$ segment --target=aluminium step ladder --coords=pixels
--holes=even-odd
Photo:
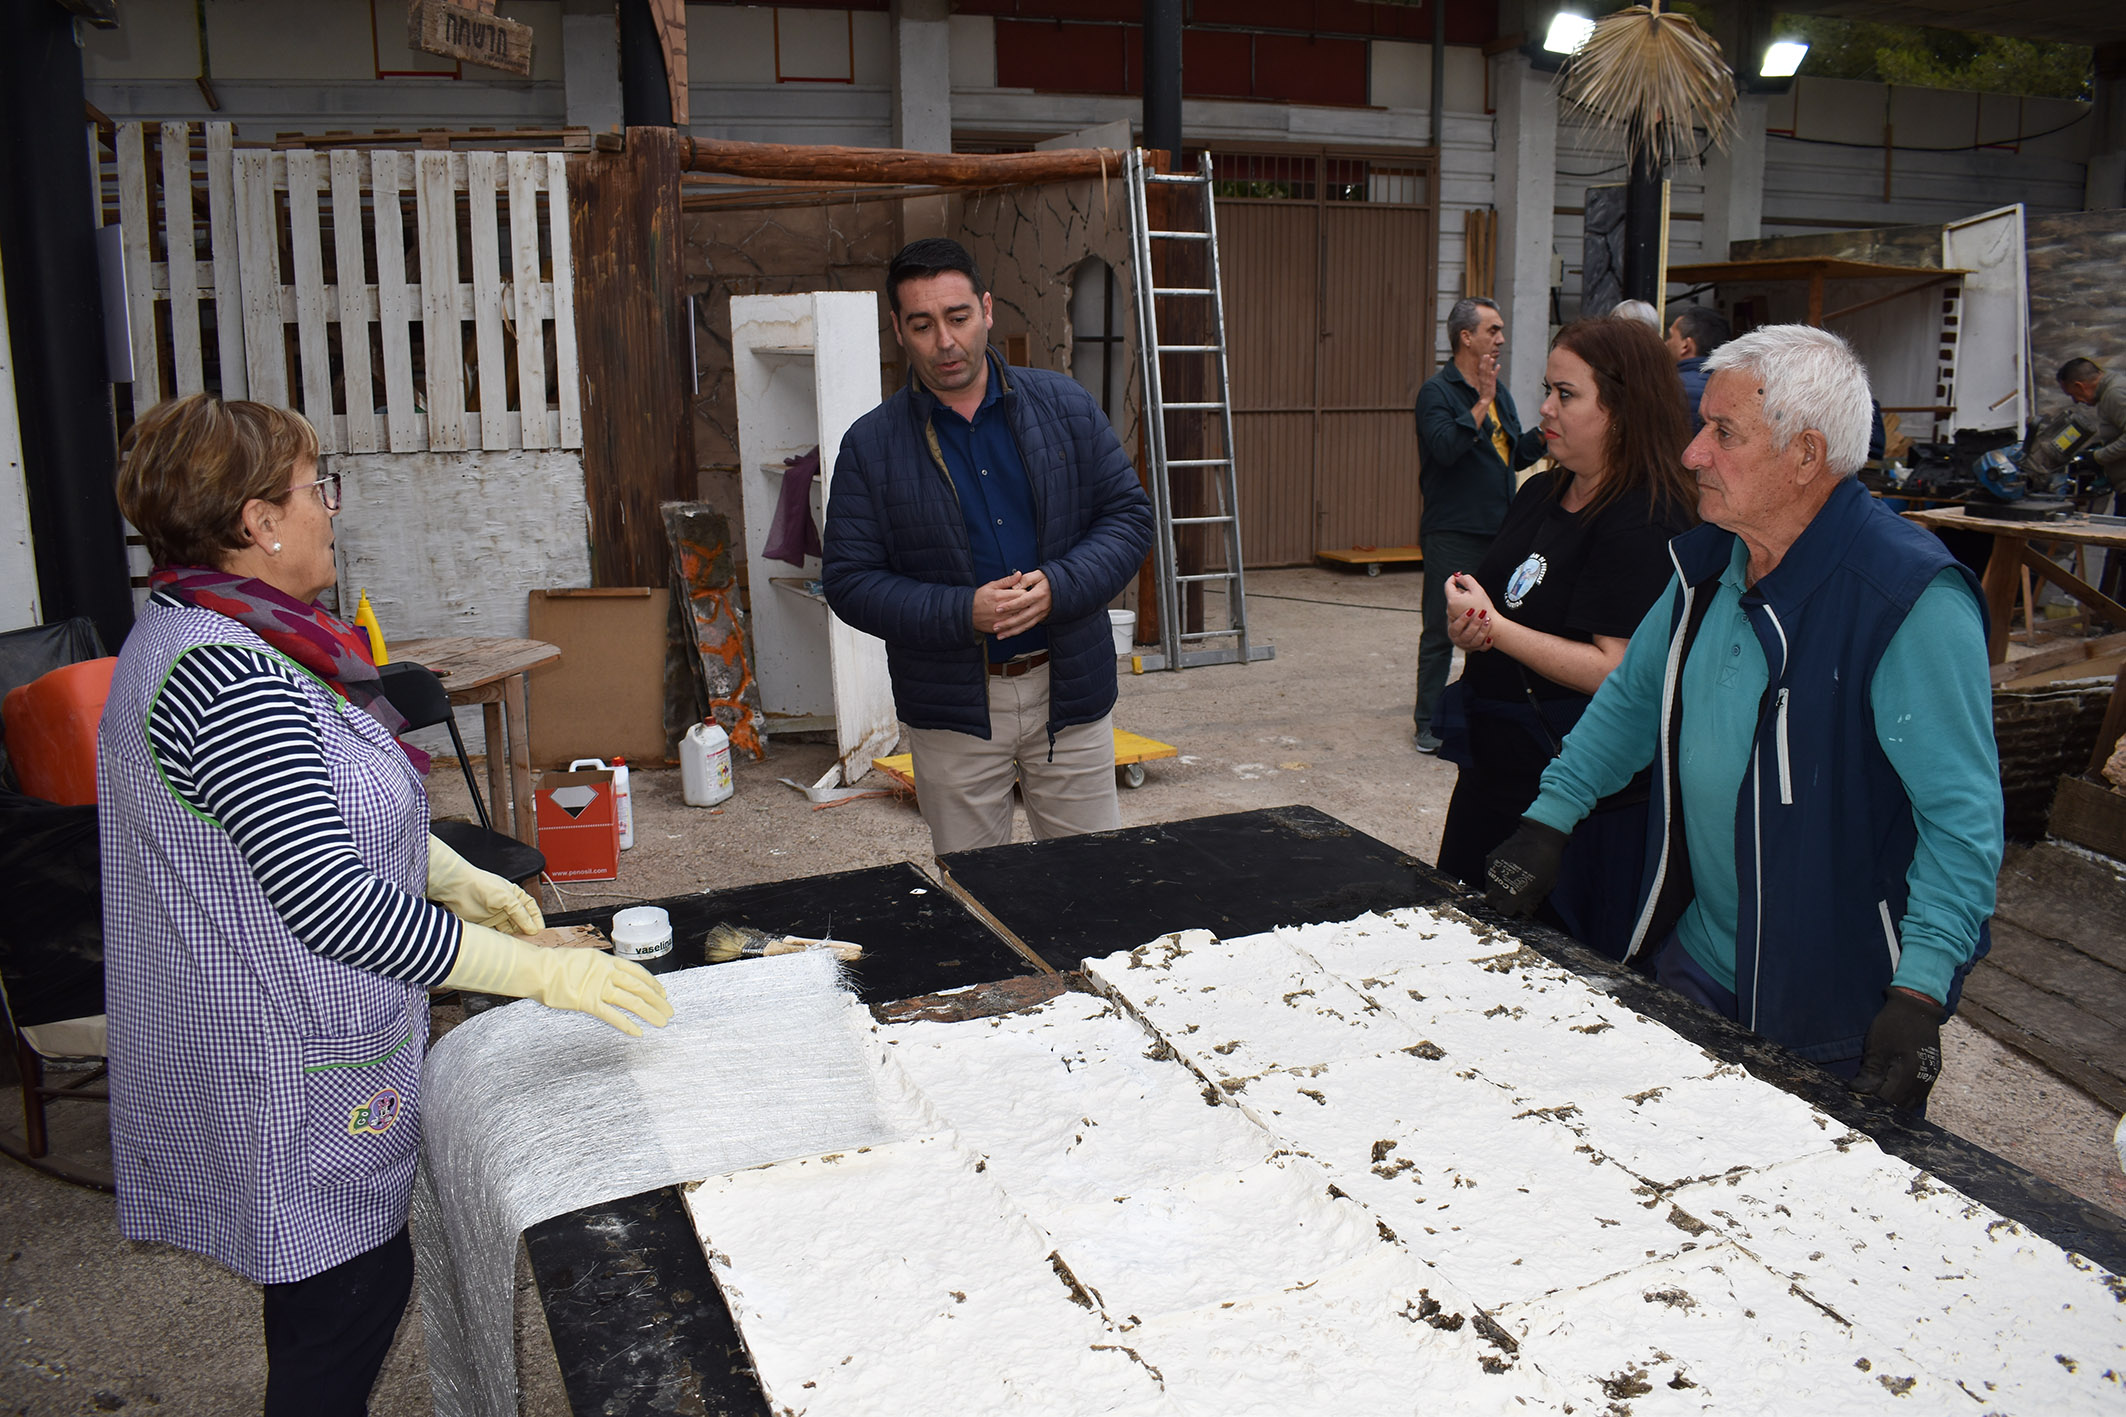
[[[1142,148],[1131,151],[1128,167],[1134,266],[1133,283],[1140,368],[1142,372],[1147,470],[1156,521],[1154,552],[1160,652],[1139,656],[1142,669],[1172,669],[1274,658],[1274,647],[1251,640],[1245,601],[1227,346],[1214,208],[1212,159],[1202,153],[1195,174],[1167,174],[1151,170]],[[1148,189],[1156,185],[1198,195],[1202,229],[1153,229],[1148,216]],[[1202,251],[1203,284],[1157,286],[1153,257],[1154,243]],[[1206,438],[1202,456],[1170,457],[1168,414],[1192,415],[1218,429],[1215,456]],[[1184,568],[1178,532],[1185,527],[1217,528],[1222,535],[1223,569]],[[1168,344],[1161,335],[1160,300],[1196,302],[1195,320],[1169,320],[1207,328],[1207,342]],[[1172,470],[1198,468],[1209,491],[1208,505],[1176,516]],[[1176,401],[1165,399],[1162,363],[1169,358],[1200,361],[1189,382],[1203,386],[1197,397]],[[1201,629],[1185,625],[1190,587],[1225,590],[1224,624],[1216,624],[1206,603]],[[1183,227],[1180,217],[1163,217],[1167,226]],[[1169,212],[1185,204],[1170,200]]]

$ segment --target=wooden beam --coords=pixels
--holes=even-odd
[[[669,579],[670,556],[659,504],[694,498],[695,488],[688,309],[683,272],[678,173],[681,138],[669,127],[628,128],[623,152],[572,155],[568,160],[569,227],[575,275],[573,287],[582,388],[584,472],[590,521],[593,583],[600,586],[662,585]]]
[[[903,150],[759,143],[682,137],[678,162],[682,170],[790,180],[911,184],[956,188],[1024,185],[1123,175],[1123,155],[1111,149],[1072,149],[1010,154],[943,154]]]
[[[2030,548],[2027,542],[2017,542],[2020,559],[2025,569],[2052,581],[2115,626],[2126,628],[2126,607],[2106,596],[2094,586],[2060,567],[2047,557]]]
[[[1927,290],[1952,280],[1961,280],[1959,275],[1945,274],[1826,313],[1822,318],[1825,323],[1844,317],[1882,303]]]
[[[2105,764],[2116,749],[2122,733],[2126,733],[2126,668],[2122,668],[2114,683],[2111,696],[2092,753],[2088,769],[2089,777],[2100,777]]]

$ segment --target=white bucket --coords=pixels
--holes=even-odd
[[[707,807],[716,805],[730,798],[734,791],[728,735],[720,725],[711,721],[693,725],[680,743],[684,801],[690,806]]]
[[[1136,620],[1135,611],[1110,609],[1108,612],[1113,639],[1114,651],[1117,656],[1126,656],[1132,654]]]
[[[667,911],[660,907],[643,906],[619,910],[614,917],[611,933],[615,957],[636,960],[652,959],[669,953],[673,945],[673,931]]]

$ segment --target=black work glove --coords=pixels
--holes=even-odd
[[[1915,1109],[1923,1106],[1941,1070],[1940,1027],[1946,1013],[1940,1004],[1905,989],[1892,989],[1866,1034],[1862,1063],[1851,1085],[1855,1092],[1879,1097],[1900,1108]]]
[[[1486,905],[1501,913],[1524,918],[1532,915],[1556,883],[1569,835],[1525,816],[1516,830],[1486,862]]]

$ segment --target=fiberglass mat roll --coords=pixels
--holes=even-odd
[[[526,1227],[583,1206],[752,1166],[892,1140],[863,1044],[870,1018],[846,989],[832,955],[822,950],[693,969],[660,976],[676,1012],[669,1025],[635,1040],[592,1018],[523,1001],[477,1017],[451,1032],[429,1053],[423,1079],[421,1161],[412,1210],[428,1360],[437,1417],[509,1417],[518,1410],[513,1334],[514,1268],[519,1235]]]

